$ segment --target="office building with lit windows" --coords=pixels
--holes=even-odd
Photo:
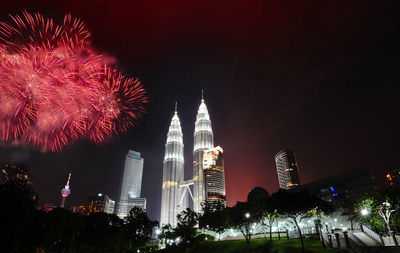
[[[111,214],[114,212],[115,201],[112,200],[108,195],[100,193],[96,194],[98,195],[89,195],[88,200],[87,212],[90,213],[97,213],[102,212],[106,213]]]
[[[144,210],[145,212],[146,210],[146,198],[131,198],[133,199],[129,199],[128,204],[128,208],[129,206],[128,210],[130,210],[134,207],[138,207]],[[128,212],[129,214],[129,211]]]
[[[204,181],[205,193],[205,201],[210,203],[217,202],[221,202],[226,204],[225,189],[224,166],[223,153],[223,149],[219,146],[214,148],[208,149],[204,151],[203,166]]]
[[[275,155],[275,160],[280,189],[281,188],[286,190],[299,186],[300,184],[298,169],[298,165],[296,159],[294,151],[290,150],[282,150]]]
[[[143,170],[144,159],[142,158],[140,153],[130,150],[126,156],[125,164],[120,190],[120,199],[119,199],[117,215],[122,218],[126,217],[129,212],[134,204],[136,200],[135,199],[141,197],[141,190]]]

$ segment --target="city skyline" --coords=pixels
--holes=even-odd
[[[300,166],[300,182],[304,184],[319,179],[364,167],[371,170],[377,181],[383,184],[385,171],[399,167],[398,144],[400,123],[397,99],[399,78],[397,74],[400,37],[397,29],[399,18],[389,0],[378,5],[373,1],[319,2],[281,2],[249,1],[247,5],[230,2],[217,2],[210,8],[202,2],[178,2],[172,7],[166,3],[125,3],[121,1],[100,1],[88,4],[77,1],[7,1],[0,8],[3,20],[7,20],[9,13],[19,13],[24,9],[33,12],[37,11],[61,21],[66,12],[83,20],[93,35],[93,46],[113,63],[114,58],[126,73],[142,81],[149,98],[146,108],[147,112],[135,127],[98,146],[81,139],[66,147],[62,152],[46,153],[15,143],[0,146],[0,160],[24,163],[29,170],[41,204],[50,202],[59,205],[61,199],[60,190],[65,185],[68,173],[72,172],[71,186],[72,192],[65,205],[78,204],[85,201],[89,193],[104,192],[118,202],[120,181],[126,152],[130,149],[140,151],[144,159],[142,195],[147,197],[147,209],[151,218],[159,220],[161,199],[160,190],[165,140],[171,118],[172,105],[178,98],[180,119],[183,127],[184,156],[188,159],[193,155],[194,109],[199,107],[200,90],[204,89],[215,136],[214,142],[223,148],[226,169],[226,189],[228,206],[245,199],[248,191],[256,186],[261,186],[271,193],[279,189],[275,165],[274,155],[282,149],[295,149]],[[184,166],[186,181],[192,175],[193,165],[188,160]]]

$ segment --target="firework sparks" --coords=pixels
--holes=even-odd
[[[4,142],[19,141],[38,147],[46,151],[58,151],[72,142],[81,138],[86,138],[95,143],[101,143],[114,134],[126,131],[145,112],[143,105],[147,100],[143,86],[137,79],[127,78],[112,64],[104,57],[91,47],[90,40],[90,33],[79,19],[66,15],[62,24],[58,25],[51,19],[44,18],[41,14],[30,14],[24,11],[22,16],[10,16],[10,22],[0,22],[0,137]]]

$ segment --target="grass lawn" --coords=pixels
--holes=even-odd
[[[274,238],[271,246],[269,248],[269,240],[266,240],[263,238],[252,239],[252,245],[253,253],[301,253],[301,242],[297,239],[291,239],[289,240],[285,239],[279,240]],[[232,240],[228,241],[207,241],[200,244],[195,250],[189,252],[198,253],[244,253],[249,252],[248,246],[245,240]],[[344,252],[337,249],[328,248],[324,249],[320,241],[312,239],[304,239],[305,245],[305,251],[308,253],[335,253]],[[162,251],[165,252],[173,252],[171,251]]]
[[[227,241],[210,241],[200,244],[198,248],[193,252],[200,253],[204,252],[209,253],[236,253],[249,252],[249,248],[245,240],[231,240]],[[265,239],[261,238],[259,239],[255,239],[251,240],[253,252],[254,253],[268,252],[268,245]]]
[[[294,239],[286,240],[288,239],[285,239],[281,240],[274,240],[272,244],[272,246],[270,250],[271,253],[301,253],[301,243],[299,239]],[[326,253],[332,253],[343,252],[339,250],[332,248],[328,248],[328,246],[325,250],[319,240],[311,239],[306,239],[305,237],[304,241],[305,251],[308,253],[317,253],[321,252]]]

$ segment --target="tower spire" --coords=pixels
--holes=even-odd
[[[71,173],[69,173],[69,174],[66,186],[69,186],[70,179],[71,177]]]
[[[175,111],[173,112],[177,113],[177,100],[175,103]]]
[[[201,93],[202,91],[202,97],[201,101],[204,102],[204,93],[202,88]]]

